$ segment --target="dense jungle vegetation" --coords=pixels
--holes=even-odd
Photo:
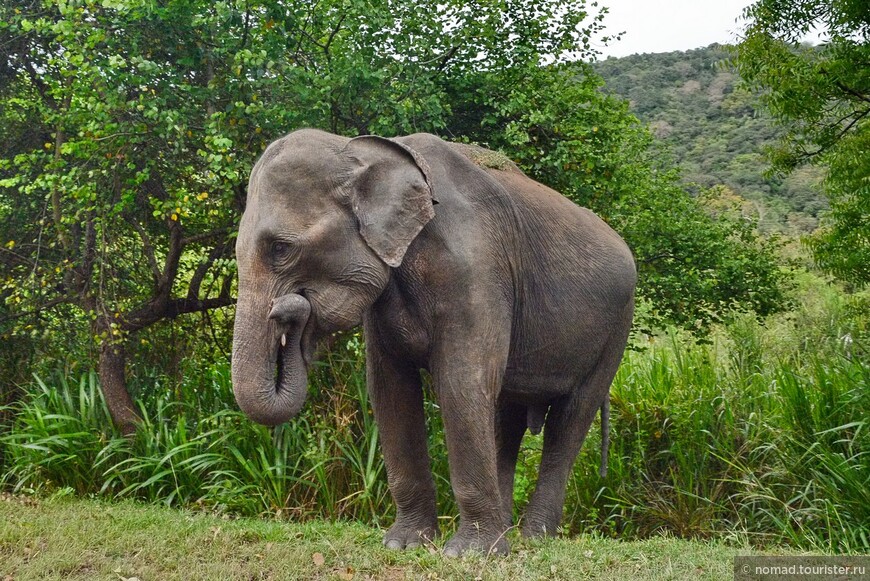
[[[835,553],[870,552],[870,356],[870,296],[866,290],[867,159],[857,154],[868,135],[866,74],[848,77],[845,62],[866,62],[870,18],[857,2],[835,2],[831,13],[808,10],[804,18],[829,18],[835,41],[826,49],[804,47],[778,32],[769,12],[747,14],[751,25],[745,46],[593,61],[607,18],[584,0],[536,2],[355,2],[80,0],[1,0],[0,19],[0,246],[0,486],[17,493],[69,493],[113,499],[130,498],[227,514],[296,519],[355,519],[375,525],[389,524],[393,508],[365,391],[364,338],[358,331],[336,336],[311,375],[309,405],[295,421],[272,430],[253,424],[237,411],[228,378],[235,290],[234,235],[244,204],[247,173],[267,142],[295,128],[310,125],[346,135],[427,132],[500,150],[535,178],[603,216],[632,246],[639,268],[638,311],[630,348],[613,387],[609,475],[598,477],[597,427],[584,446],[569,487],[564,530],[638,539],[661,533]],[[826,95],[827,111],[799,124],[800,107],[784,104],[755,72],[800,66],[816,71],[810,103],[830,76],[849,90]],[[431,448],[445,529],[455,522],[437,400],[427,395]],[[533,488],[542,439],[526,437],[515,490],[520,508]],[[841,123],[824,134],[823,152],[796,163],[794,152],[825,130],[826,115]],[[752,64],[771,50],[754,48],[757,33],[786,48],[766,70]],[[847,253],[831,232],[857,232]]]

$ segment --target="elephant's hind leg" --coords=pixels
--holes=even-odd
[[[555,535],[562,518],[567,483],[575,459],[594,419],[602,404],[609,395],[609,389],[622,357],[628,331],[623,334],[617,333],[609,342],[594,369],[581,385],[569,395],[552,403],[545,424],[543,449],[537,484],[526,510],[523,522],[522,532],[525,537]]]

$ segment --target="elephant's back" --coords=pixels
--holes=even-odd
[[[633,273],[635,268],[631,252],[624,240],[603,219],[587,208],[580,206],[554,190],[528,177],[518,169],[512,168],[503,169],[485,168],[486,172],[502,186],[520,215],[524,231],[532,251],[547,255],[566,269],[581,267],[588,272],[600,269],[616,274],[622,270]]]
[[[519,168],[509,157],[502,153],[490,150],[478,145],[474,144],[448,142],[450,147],[461,154],[477,166],[486,170],[495,170],[523,174]]]
[[[432,227],[443,227],[451,238],[463,237],[477,225],[482,234],[477,240],[491,238],[493,245],[510,249],[507,260],[512,261],[517,286],[531,285],[550,289],[568,300],[580,293],[580,301],[595,307],[596,297],[605,295],[608,302],[626,303],[633,296],[636,274],[633,256],[624,241],[608,224],[589,209],[581,207],[556,191],[528,177],[505,155],[476,145],[448,142],[427,134],[417,134],[401,140],[420,151],[429,161],[436,179],[435,189],[442,204],[437,207]]]

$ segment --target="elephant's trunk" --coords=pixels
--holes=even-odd
[[[232,361],[232,381],[236,401],[243,412],[254,421],[267,425],[276,425],[288,421],[300,411],[307,394],[307,368],[303,352],[303,332],[310,316],[311,304],[300,294],[288,294],[273,300],[267,320],[264,309],[258,308],[252,303],[243,303],[239,305],[235,319]]]

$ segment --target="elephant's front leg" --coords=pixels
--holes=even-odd
[[[397,508],[397,519],[384,538],[384,544],[391,549],[412,548],[432,540],[438,535],[435,490],[427,447],[426,427],[423,409],[423,395],[419,372],[409,366],[402,366],[380,352],[371,336],[367,348],[367,383],[371,401],[379,431],[381,448],[384,455],[389,487]]]
[[[440,354],[433,363],[433,379],[442,413],[449,458],[451,484],[460,512],[459,529],[444,547],[446,556],[457,556],[471,550],[487,553],[507,554],[509,545],[505,537],[506,526],[499,483],[495,428],[496,405],[507,353],[495,345],[469,347],[466,342],[439,350]]]

